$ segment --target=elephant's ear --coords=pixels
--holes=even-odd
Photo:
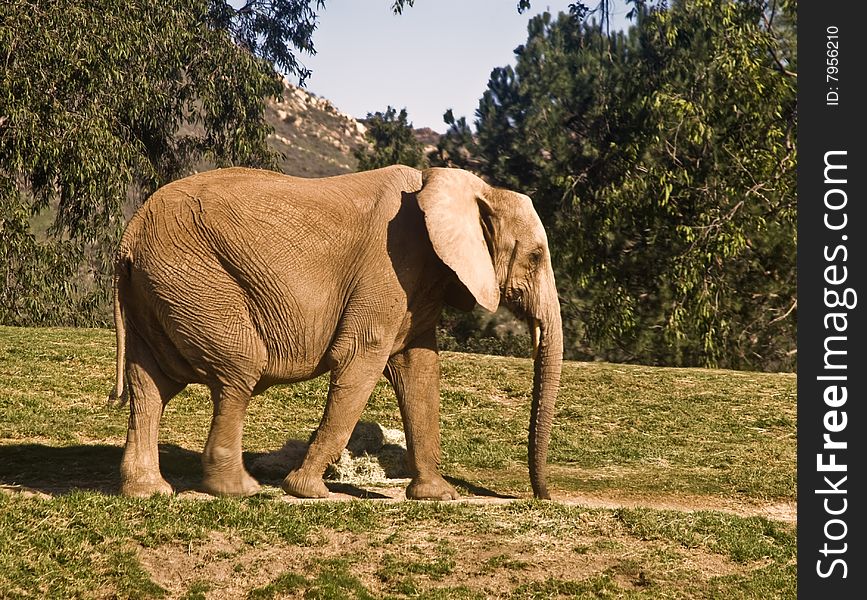
[[[476,176],[464,170],[449,168],[433,168],[423,171],[421,191],[417,195],[418,203],[425,216],[425,222],[434,250],[443,262],[456,273],[459,279],[473,296],[478,304],[492,312],[497,310],[500,295],[493,264],[483,230],[479,204],[482,200],[486,184]]]

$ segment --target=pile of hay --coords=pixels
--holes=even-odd
[[[406,462],[406,441],[403,431],[385,428],[377,423],[359,422],[354,429],[346,448],[337,460],[326,469],[325,478],[330,481],[359,485],[390,485],[409,478],[410,474]],[[287,473],[300,466],[310,443],[299,440],[288,440],[281,449],[255,458],[249,466],[251,473],[257,476],[282,479]]]

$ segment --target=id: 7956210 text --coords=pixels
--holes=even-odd
[[[838,106],[840,98],[839,89],[839,29],[836,25],[831,25],[826,28],[826,68],[825,68],[827,88],[825,102],[826,106]]]

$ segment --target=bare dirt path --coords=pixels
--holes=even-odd
[[[797,523],[797,503],[783,501],[763,503],[720,497],[666,494],[642,495],[619,493],[615,490],[604,493],[596,492],[553,492],[552,500],[566,505],[608,509],[629,508],[646,508],[687,512],[698,511],[717,511],[744,517],[758,516],[789,523]],[[361,487],[343,484],[331,485],[332,491],[327,499],[303,499],[279,494],[276,489],[270,489],[279,501],[294,503],[334,501],[347,501],[363,499],[385,502],[406,501],[404,493],[407,482],[385,486],[368,485]],[[61,484],[46,481],[44,485],[12,485],[0,483],[0,493],[19,494],[48,498],[66,493],[74,489],[91,489],[111,494],[116,485],[75,485],[75,482],[66,481]],[[455,502],[478,505],[498,505],[529,499],[530,495],[511,496],[463,495]],[[186,485],[177,495],[182,498],[199,499],[210,499],[209,495],[193,490],[191,485]]]
[[[774,520],[792,523],[797,522],[797,507],[795,502],[780,502],[756,503],[716,497],[684,495],[659,495],[647,496],[592,493],[568,492],[551,494],[553,501],[570,506],[611,509],[626,508],[646,508],[687,512],[698,511],[717,511],[744,517],[759,516]],[[360,494],[355,490],[347,492],[332,491],[328,499],[302,499],[286,495],[279,497],[280,501],[295,503],[334,501],[350,501],[365,497],[372,500],[386,502],[395,502],[406,501],[404,494],[405,487],[368,487],[368,494]],[[530,496],[510,497],[464,495],[454,502],[470,504],[487,505],[505,504],[531,498]],[[210,497],[200,492],[189,491],[181,493],[181,497],[200,498],[205,499]]]

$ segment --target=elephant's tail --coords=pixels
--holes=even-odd
[[[125,388],[124,380],[126,363],[125,355],[126,345],[126,328],[122,292],[127,286],[130,265],[128,257],[121,253],[116,258],[113,283],[114,293],[114,316],[116,336],[116,380],[114,388],[110,394],[108,400],[109,404],[115,404],[122,406],[128,401],[128,392]]]

